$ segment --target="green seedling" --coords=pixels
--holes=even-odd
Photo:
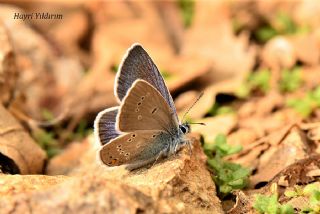
[[[160,72],[164,79],[167,80],[171,78],[172,78],[172,74],[166,70],[162,69],[161,71],[160,69]]]
[[[261,90],[262,92],[267,93],[270,88],[270,83],[271,75],[270,71],[266,69],[263,69],[253,73],[249,76],[248,82],[250,86],[251,85],[252,88],[256,88]]]
[[[48,132],[44,130],[40,129],[38,129],[32,133],[34,138],[36,141],[40,146],[42,148],[45,150],[49,158],[50,158],[58,154],[61,150],[59,149],[58,142],[54,137],[54,133],[52,132]]]
[[[254,34],[258,41],[263,42],[265,42],[278,35],[286,35],[299,34],[303,34],[307,33],[311,30],[308,26],[304,25],[300,26],[296,24],[292,18],[287,14],[284,12],[278,12],[275,18],[272,22],[262,26],[254,32]]]
[[[279,83],[279,87],[282,92],[292,92],[299,88],[301,85],[302,84],[301,69],[296,67],[297,68],[295,68],[291,70],[286,69],[282,71],[281,76],[280,82]]]
[[[112,73],[117,73],[119,66],[120,65],[112,65],[111,69]]]
[[[215,102],[211,109],[210,109],[208,113],[210,116],[214,116],[228,114],[233,113],[235,112],[233,108],[230,106],[223,106],[216,102]]]
[[[296,110],[298,112],[305,118],[306,118],[311,115],[311,114],[315,108],[319,108],[320,106],[320,86],[317,87],[317,88],[312,91],[307,92],[305,96],[299,99],[289,99],[286,103],[287,106],[292,108]]]
[[[320,213],[320,186],[315,183],[311,184],[306,185],[304,188],[303,188],[299,186],[295,186],[294,190],[290,190],[285,192],[285,196],[289,197],[290,198],[301,196],[303,196],[307,197],[309,201],[308,202],[309,206],[306,207],[302,209],[300,213],[302,214],[303,213],[313,214]]]
[[[208,164],[210,168],[215,172],[213,178],[216,184],[221,195],[224,196],[236,189],[241,189],[247,186],[250,170],[241,166],[241,165],[233,163],[223,160],[223,157],[239,152],[242,148],[240,145],[236,146],[232,146],[226,143],[226,135],[219,134],[215,139],[214,144],[204,144],[204,150],[208,157]]]
[[[294,210],[292,206],[286,204],[282,205],[278,202],[278,198],[276,194],[269,196],[258,194],[256,195],[255,196],[255,201],[253,207],[256,210],[260,213],[263,214],[294,214]]]
[[[194,15],[194,0],[178,0],[178,5],[181,11],[183,21],[185,29],[191,26]]]
[[[262,69],[255,72],[251,72],[246,81],[246,82],[241,85],[236,92],[235,92],[237,96],[241,98],[245,98],[248,97],[253,90],[258,90],[264,93],[266,93],[269,91],[270,87],[271,72],[267,69]]]

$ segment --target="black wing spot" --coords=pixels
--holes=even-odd
[[[157,135],[152,135],[153,138],[157,137],[155,136]]]
[[[141,100],[144,100],[146,98],[143,96],[142,95]]]
[[[158,109],[159,108],[154,108],[151,113],[154,114]]]
[[[136,135],[134,134],[132,134],[132,137],[136,137]]]
[[[143,103],[139,102],[138,105],[141,105]]]
[[[130,138],[126,141],[131,142],[133,140]]]

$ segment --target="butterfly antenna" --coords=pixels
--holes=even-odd
[[[200,123],[187,123],[189,124],[193,124],[202,125],[206,126],[206,124],[204,123],[198,122]]]
[[[196,100],[188,109],[183,116],[181,121],[185,121],[184,120],[186,116],[189,112],[195,105],[200,99],[203,95],[204,93],[205,92],[201,92]]]

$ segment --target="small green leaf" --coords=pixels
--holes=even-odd
[[[259,42],[264,42],[262,43],[266,42],[275,36],[278,35],[278,32],[270,26],[262,26],[264,27],[260,27],[257,31],[254,32],[255,36]]]
[[[257,88],[261,90],[261,91],[266,93],[269,89],[270,87],[270,83],[271,75],[270,71],[266,69],[263,69],[253,73],[251,74],[253,75],[249,76],[249,84],[252,85],[253,88]]]
[[[182,16],[185,29],[191,26],[194,15],[194,0],[178,0],[178,5],[181,11]]]
[[[49,158],[50,158],[56,155],[61,151],[58,145],[58,143],[56,139],[54,137],[54,133],[39,129],[39,130],[33,132],[32,134],[35,140],[40,146],[42,148],[46,151]]]
[[[117,73],[119,68],[119,65],[112,65],[111,70],[113,73]]]
[[[236,90],[235,95],[240,98],[245,98],[249,97],[251,90],[251,86],[249,86],[249,84],[244,83],[242,84],[241,84],[239,88]]]
[[[287,204],[283,204],[285,205],[280,206],[280,214],[294,214],[294,209],[291,205]]]
[[[306,118],[307,117],[312,113],[314,109],[320,107],[320,87],[318,87],[312,91],[307,92],[305,96],[299,99],[289,99],[286,103],[287,106],[293,108],[298,112],[304,117]]]
[[[274,214],[294,214],[294,210],[292,206],[287,204],[283,205],[282,205],[278,202],[278,198],[276,194],[269,196],[258,194],[255,197],[255,201],[253,206],[259,213]]]
[[[284,92],[292,92],[299,88],[300,87],[302,83],[301,72],[300,68],[297,68],[297,67],[292,70],[290,70],[286,69],[282,71],[281,76],[280,83],[279,81],[280,90]]]
[[[287,197],[295,197],[299,196],[297,192],[295,191],[291,191],[293,190],[289,191],[288,190],[286,191],[285,191],[284,195]]]
[[[164,79],[167,80],[171,78],[172,78],[172,74],[166,70],[162,70],[164,69],[160,70],[160,72]]]
[[[42,117],[45,118],[43,119],[49,121],[54,119],[55,118],[53,112],[52,112],[48,109],[45,108],[41,110]]]

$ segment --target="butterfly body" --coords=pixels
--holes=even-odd
[[[187,143],[190,147],[190,142],[185,136],[190,130],[189,124],[181,124],[178,119],[174,103],[161,75],[151,59],[141,46],[136,44],[129,50],[120,67],[116,77],[115,94],[121,104],[119,107],[113,107],[100,112],[96,118],[95,123],[95,135],[98,143],[102,146],[99,152],[100,159],[106,166],[116,166],[125,165],[129,169],[139,168],[155,161],[162,157],[167,157],[176,153],[179,149]]]

